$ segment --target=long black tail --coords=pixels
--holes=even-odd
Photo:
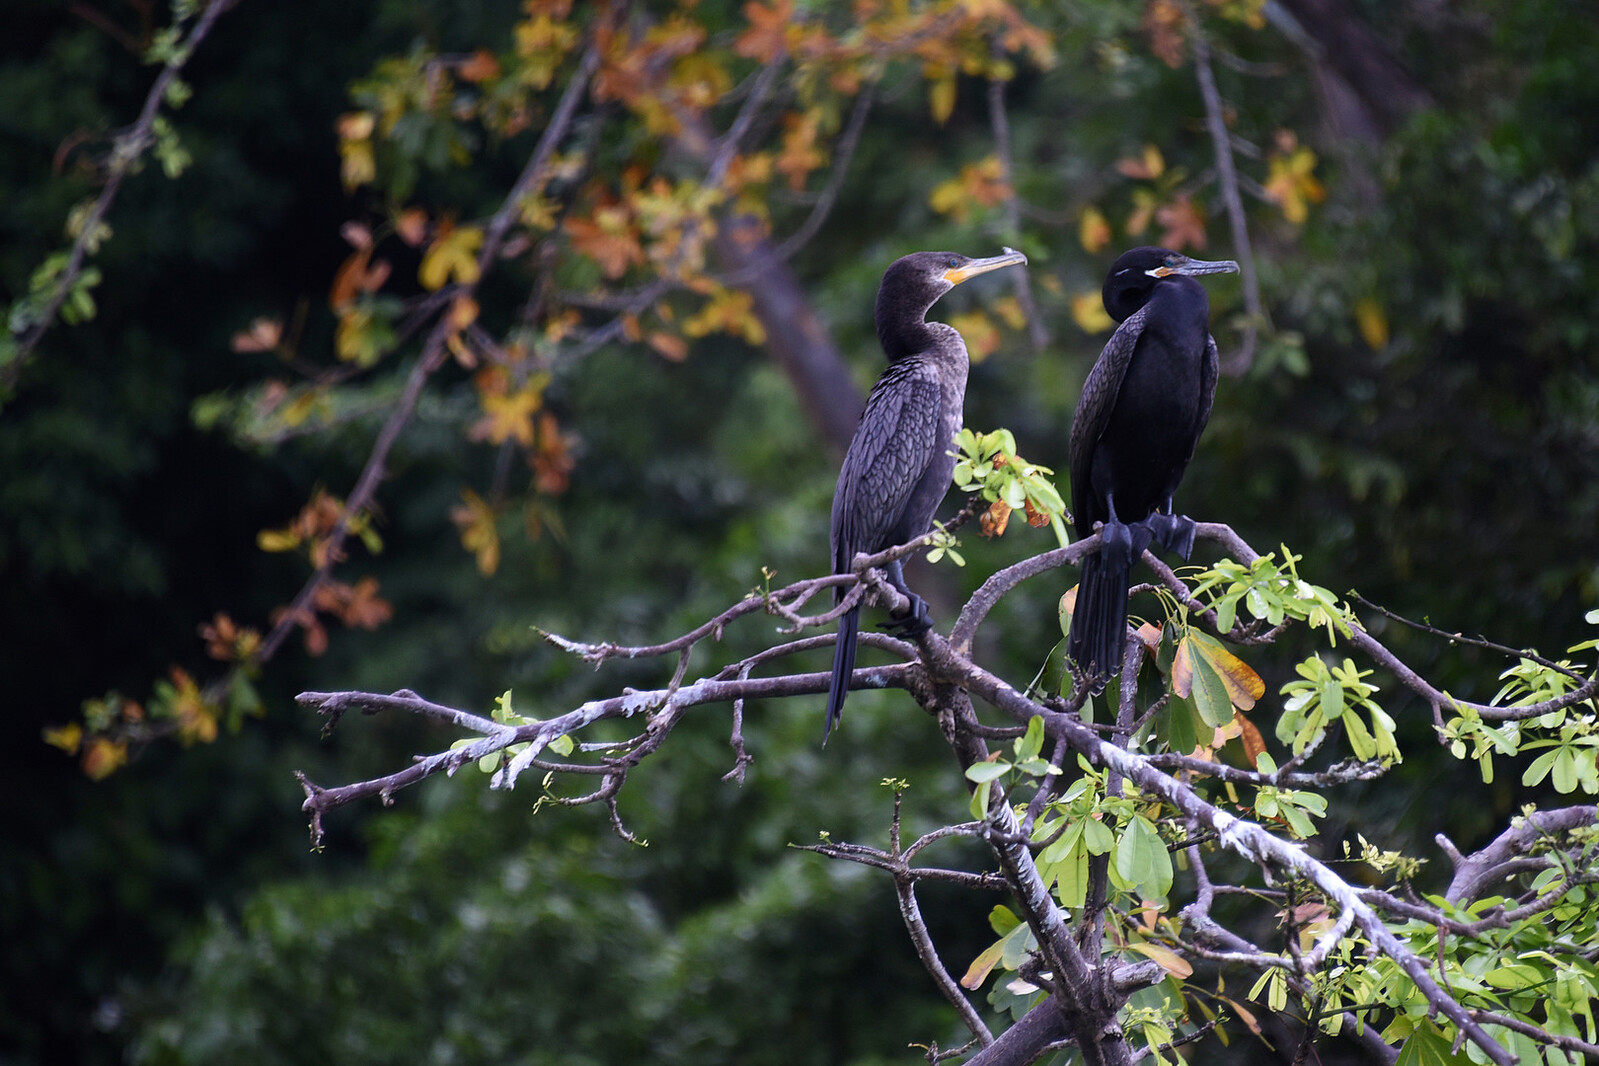
[[[859,608],[849,610],[840,618],[829,694],[827,716],[823,745],[825,745],[832,729],[840,719],[856,657],[857,637],[859,622]]]
[[[1069,635],[1068,654],[1082,672],[1096,681],[1106,681],[1120,672],[1124,655],[1127,626],[1128,591],[1130,583],[1131,559],[1107,558],[1103,552],[1096,552],[1083,560],[1080,581]]]

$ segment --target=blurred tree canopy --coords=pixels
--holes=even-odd
[[[1559,0],[1369,3],[1346,0],[1076,0],[1072,3],[569,3],[449,0],[213,5],[15,0],[0,49],[1,547],[9,768],[25,807],[0,830],[1,1063],[390,1060],[904,1062],[906,1035],[956,1031],[903,940],[889,893],[869,877],[784,848],[824,830],[857,839],[883,833],[893,774],[934,803],[965,805],[938,741],[896,694],[857,693],[844,743],[817,749],[820,722],[785,702],[749,709],[750,778],[733,786],[724,726],[695,721],[620,801],[645,850],[611,837],[602,811],[531,811],[532,796],[486,792],[473,772],[333,820],[328,849],[308,854],[292,768],[339,778],[377,772],[432,741],[417,724],[379,718],[328,738],[291,697],[304,688],[406,688],[484,712],[507,687],[541,709],[570,707],[607,689],[531,629],[640,642],[683,631],[764,581],[822,573],[836,455],[880,363],[870,303],[886,263],[917,248],[1027,252],[1029,281],[945,301],[974,355],[967,424],[1012,429],[1024,454],[1061,470],[1076,392],[1105,336],[1095,312],[1102,270],[1120,248],[1149,241],[1248,261],[1251,278],[1211,286],[1215,333],[1233,362],[1179,503],[1264,545],[1291,544],[1315,580],[1441,627],[1558,654],[1599,598],[1599,325],[1590,296],[1599,284],[1599,18]],[[1482,789],[1453,789],[1443,760],[1419,758],[1323,825],[1324,839],[1485,840],[1531,795],[1511,772]],[[1055,588],[1008,599],[988,636],[996,663],[1027,674],[1054,643]],[[1390,626],[1366,621],[1418,670],[1485,700],[1499,659]],[[1027,529],[963,546],[967,567],[924,573],[940,612],[998,567],[1048,545]],[[924,903],[952,957],[973,957],[989,939],[981,900]],[[1425,707],[1390,706],[1418,753],[1431,739]],[[365,498],[347,507],[388,424],[397,431]],[[650,667],[610,664],[602,685],[660,683]],[[758,648],[758,634],[728,632],[730,659]]]

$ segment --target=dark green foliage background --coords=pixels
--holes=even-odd
[[[906,1042],[959,1037],[907,945],[885,880],[787,849],[817,834],[881,843],[892,801],[880,778],[904,775],[912,831],[961,817],[964,795],[933,727],[904,696],[854,695],[840,741],[820,750],[820,701],[749,707],[745,726],[756,761],[743,788],[719,780],[732,763],[725,712],[699,712],[623,792],[622,815],[649,848],[618,841],[599,809],[531,811],[536,783],[490,795],[475,771],[333,817],[328,851],[308,854],[293,768],[330,783],[383,772],[450,739],[417,722],[351,719],[327,742],[291,696],[304,688],[401,688],[482,710],[505,688],[535,716],[665,676],[656,664],[610,664],[598,676],[538,643],[532,624],[582,639],[659,640],[690,627],[760,583],[766,565],[784,582],[822,570],[835,457],[815,439],[783,377],[756,350],[712,338],[676,367],[638,349],[600,352],[551,388],[551,403],[583,439],[572,491],[558,503],[567,538],[508,536],[500,575],[482,580],[446,517],[461,485],[487,482],[493,452],[462,446],[446,415],[474,402],[465,380],[448,381],[401,446],[383,493],[385,554],[367,562],[398,611],[377,633],[336,633],[329,655],[282,654],[262,681],[268,715],[210,747],[153,747],[105,784],[90,784],[38,735],[108,689],[141,698],[171,663],[206,670],[195,624],[219,609],[257,623],[302,579],[295,562],[255,551],[255,532],[284,522],[317,483],[342,493],[358,471],[373,425],[264,454],[194,428],[191,404],[275,371],[271,357],[231,354],[227,338],[255,317],[309,304],[305,352],[331,345],[322,294],[345,251],[337,227],[362,209],[340,190],[333,128],[351,82],[419,38],[442,48],[504,47],[513,3],[288,1],[229,12],[188,73],[197,95],[174,119],[196,164],[175,182],[150,169],[128,182],[114,211],[94,322],[52,331],[0,419],[0,666],[9,698],[1,737],[15,810],[0,828],[0,1063],[555,1062],[910,1062]],[[1481,0],[1429,24],[1417,5],[1363,5],[1439,103],[1377,150],[1323,144],[1303,59],[1270,31],[1233,30],[1223,46],[1285,70],[1269,82],[1219,70],[1241,136],[1265,144],[1285,124],[1318,149],[1330,196],[1297,231],[1266,204],[1252,208],[1263,286],[1277,329],[1303,335],[1301,373],[1271,347],[1246,379],[1227,380],[1179,503],[1193,516],[1229,522],[1259,549],[1291,544],[1310,578],[1453,628],[1559,652],[1599,597],[1599,322],[1591,295],[1599,288],[1599,29],[1581,4]],[[914,248],[1026,249],[1055,342],[1038,356],[1017,336],[972,374],[967,424],[1013,428],[1026,455],[1064,470],[1067,420],[1096,349],[1041,282],[1094,289],[1113,249],[1087,257],[1076,242],[1076,209],[1095,202],[1120,219],[1131,187],[1112,164],[1152,141],[1192,173],[1209,165],[1193,78],[1147,56],[1136,4],[1099,0],[1034,14],[1057,24],[1063,62],[1008,89],[1021,194],[1053,214],[1007,234],[991,216],[958,227],[926,207],[931,186],[991,150],[981,84],[963,83],[951,123],[934,127],[914,76],[887,88],[835,215],[795,264],[865,387],[879,368],[869,306],[882,265]],[[14,298],[91,185],[51,159],[74,134],[103,136],[131,119],[152,73],[106,34],[45,0],[15,0],[0,48],[0,290]],[[1333,809],[1323,839],[1354,830],[1434,857],[1432,833],[1478,842],[1525,800],[1508,772],[1489,790],[1431,746],[1423,708],[1394,695],[1409,756],[1401,774]],[[1058,581],[1037,580],[995,614],[979,653],[1013,677],[1027,676],[1053,642]],[[1386,628],[1400,655],[1453,691],[1490,696],[1500,660]],[[1023,528],[994,544],[967,539],[968,568],[922,573],[942,620],[987,573],[1050,542]],[[959,970],[984,945],[990,899],[930,891],[924,901],[949,964]],[[450,179],[458,202],[492,205],[517,166],[513,144],[503,161]],[[1375,353],[1355,333],[1353,303],[1379,299],[1394,339]],[[775,638],[769,618],[738,624],[713,653],[731,660]],[[1211,285],[1219,339],[1236,345],[1237,283]],[[1275,690],[1294,659],[1253,659]],[[957,310],[1001,287],[950,298]],[[137,33],[132,8],[106,13]]]

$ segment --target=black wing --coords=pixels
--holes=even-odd
[[[1073,519],[1080,536],[1091,535],[1094,522],[1109,519],[1108,511],[1092,491],[1090,477],[1094,450],[1109,421],[1128,368],[1147,319],[1147,304],[1119,325],[1104,347],[1085,381],[1075,412],[1070,435],[1069,448]],[[1211,361],[1205,405],[1207,414],[1214,395],[1215,363]]]
[[[1205,356],[1201,364],[1199,413],[1194,434],[1194,444],[1190,448],[1184,463],[1185,468],[1191,460],[1202,432],[1207,425],[1212,410],[1219,373],[1219,352],[1214,337],[1207,332]]]
[[[900,523],[915,486],[939,451],[938,431],[942,404],[942,388],[933,368],[908,359],[891,365],[873,388],[839,476],[831,515],[831,542],[834,573],[847,572],[855,553],[882,551]]]

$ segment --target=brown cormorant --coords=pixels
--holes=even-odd
[[[1007,249],[1004,255],[976,260],[950,252],[920,252],[898,259],[884,272],[877,297],[875,315],[877,334],[890,364],[872,389],[839,474],[831,515],[831,554],[834,574],[849,574],[855,554],[879,552],[927,533],[951,480],[955,459],[950,453],[961,425],[969,356],[959,332],[947,324],[925,321],[926,314],[943,294],[973,276],[1027,261],[1022,253]],[[859,609],[853,608],[840,618],[823,743],[841,715],[855,659]],[[888,581],[911,602],[911,609],[890,627],[912,636],[932,626],[925,602],[906,587],[900,560],[884,567]],[[834,602],[845,594],[841,586]]]
[[[1194,521],[1174,513],[1172,499],[1210,414],[1218,373],[1218,349],[1210,332],[1207,292],[1192,276],[1239,271],[1235,261],[1202,262],[1161,247],[1139,247],[1123,253],[1112,266],[1102,289],[1103,306],[1119,324],[1088,375],[1077,405],[1070,436],[1070,471],[1074,521],[1079,537],[1087,537],[1103,522],[1099,551],[1084,559],[1067,652],[1084,678],[1101,683],[1120,672],[1125,642],[1130,567],[1152,541],[1187,560],[1194,541]]]

